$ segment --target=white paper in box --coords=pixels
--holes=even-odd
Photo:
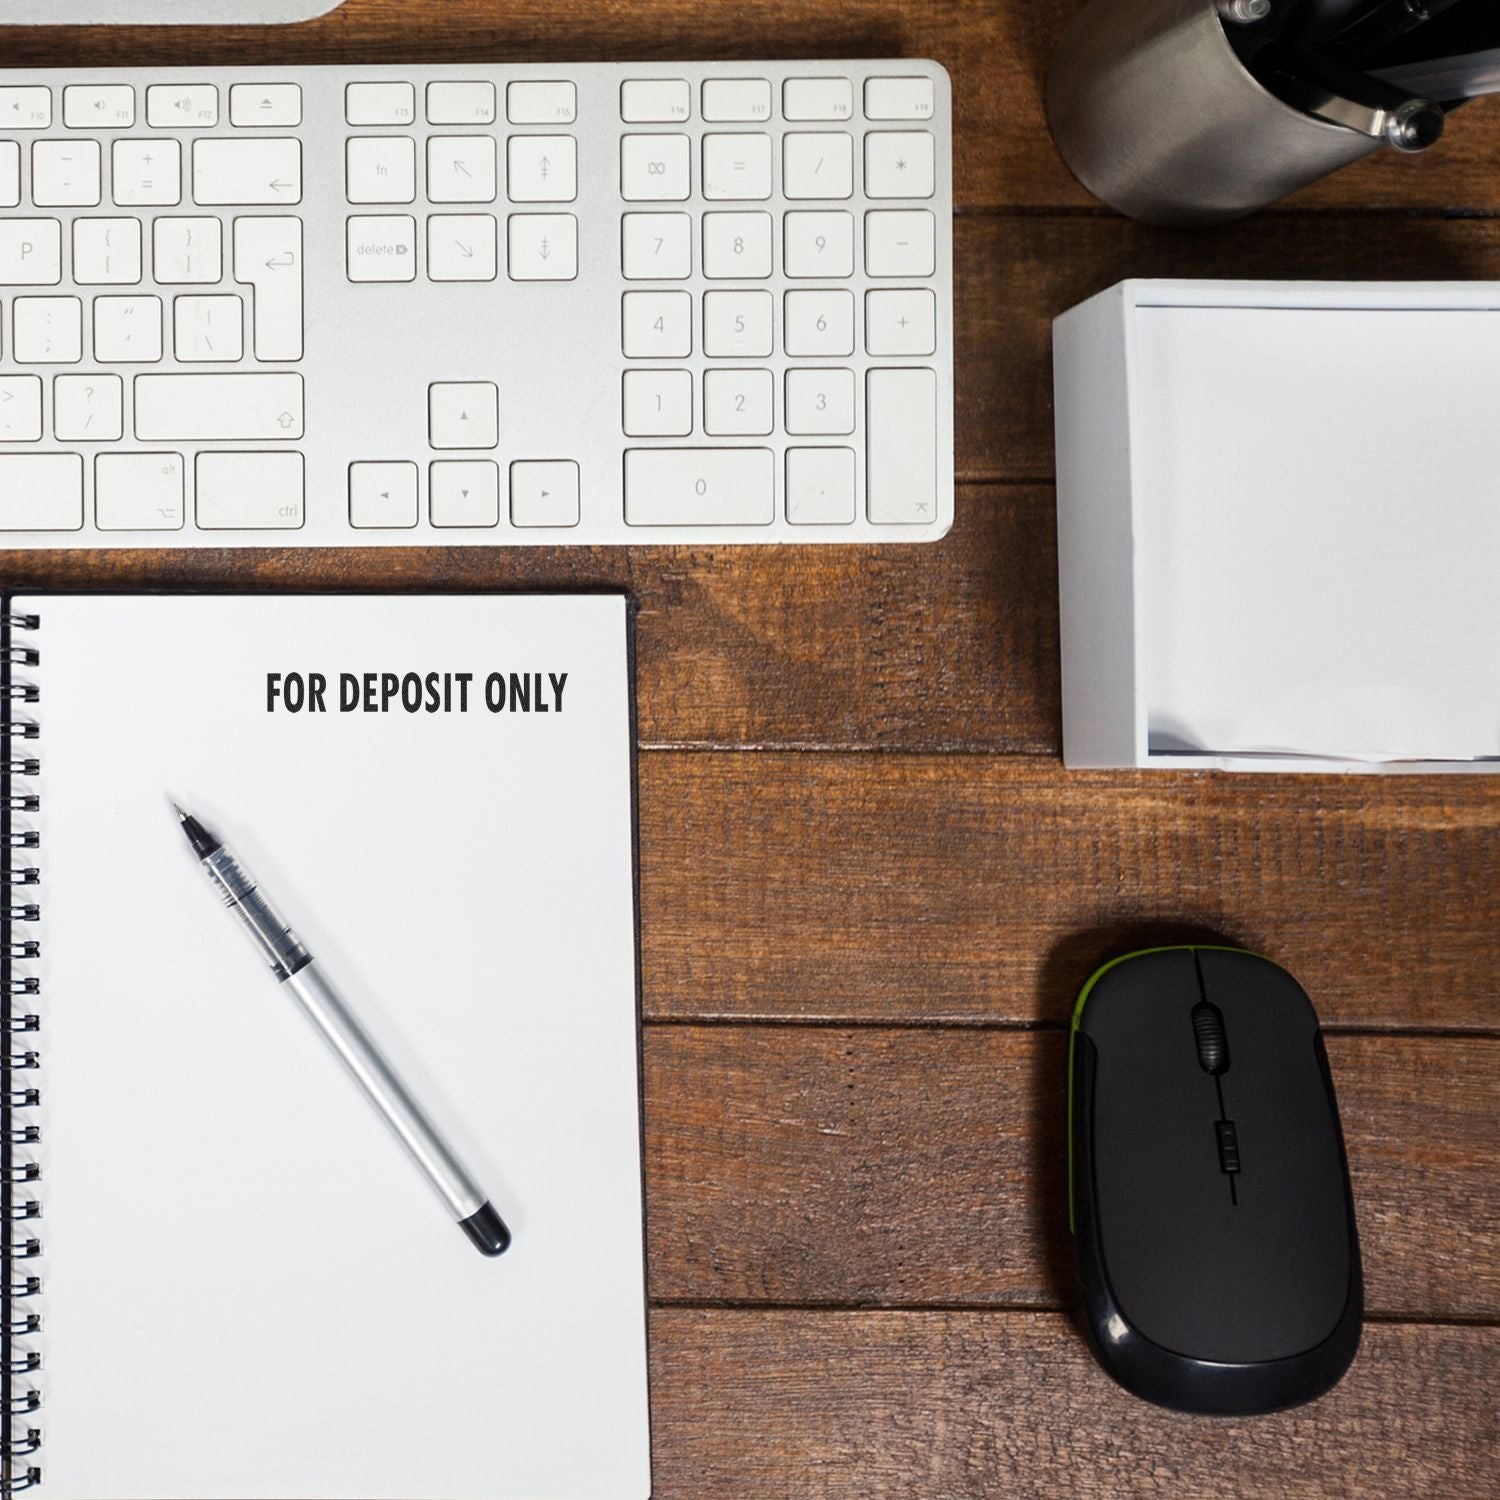
[[[1054,335],[1065,761],[1071,766],[1390,771],[1500,771],[1500,286],[1490,283],[1271,283],[1137,281],[1122,283],[1057,319]]]

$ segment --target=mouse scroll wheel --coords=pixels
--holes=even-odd
[[[1192,1010],[1192,1022],[1196,1040],[1200,1064],[1207,1073],[1218,1075],[1226,1071],[1229,1062],[1227,1041],[1222,1013],[1208,1001],[1201,1001]]]

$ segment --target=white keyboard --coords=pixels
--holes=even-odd
[[[945,534],[953,518],[951,115],[948,74],[931,62],[859,62],[45,72],[0,70],[0,546],[461,545],[927,541]]]

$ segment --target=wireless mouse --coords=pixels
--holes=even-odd
[[[1317,1017],[1307,995],[1289,973],[1263,957],[1228,948],[1176,946],[1133,954],[1100,968],[1080,993],[1073,1017],[1070,1052],[1070,1208],[1086,1335],[1102,1364],[1128,1391],[1158,1404],[1185,1412],[1240,1415],[1267,1412],[1309,1401],[1330,1389],[1349,1367],[1359,1344],[1363,1306],[1363,1282],[1352,1195],[1334,1089]]]

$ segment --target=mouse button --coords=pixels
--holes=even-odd
[[[1089,1035],[1103,1052],[1119,1045],[1131,1051],[1155,1045],[1175,1023],[1174,1019],[1201,999],[1193,953],[1187,949],[1172,949],[1141,954],[1122,960],[1101,973],[1090,988],[1078,1022],[1079,1029]]]
[[[1291,1050],[1318,1031],[1318,1019],[1309,997],[1292,975],[1273,962],[1248,952],[1202,950],[1197,955],[1204,999],[1214,1005],[1222,1015],[1234,1065],[1238,1066],[1238,1049],[1243,1028],[1258,1032]]]

